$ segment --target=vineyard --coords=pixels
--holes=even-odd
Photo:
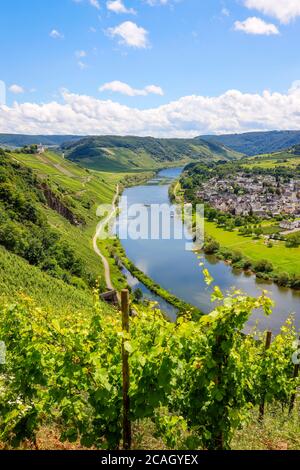
[[[127,357],[129,368],[128,425],[147,420],[154,426],[155,433],[169,449],[230,449],[233,434],[245,425],[253,410],[260,409],[257,419],[262,423],[265,408],[275,403],[295,416],[296,389],[300,384],[292,358],[297,350],[297,336],[291,321],[284,325],[280,334],[266,347],[266,335],[255,333],[244,337],[240,332],[253,310],[261,309],[266,315],[271,314],[272,302],[264,295],[255,300],[237,291],[226,297],[215,286],[213,300],[219,303],[211,313],[194,322],[187,314],[174,323],[167,321],[161,312],[152,307],[134,306],[134,315],[130,317],[129,333],[122,325],[121,312],[109,310],[96,299],[93,313],[88,315],[83,311],[75,316],[58,311],[50,316],[28,298],[14,304],[2,303],[0,314],[0,338],[6,345],[6,364],[1,366],[0,441],[7,447],[19,447],[25,439],[36,445],[36,435],[43,425],[54,423],[60,428],[60,442],[80,442],[83,447],[101,449],[118,449],[126,444],[122,442],[123,404],[122,358]]]

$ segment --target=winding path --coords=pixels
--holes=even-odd
[[[105,226],[112,218],[116,211],[116,202],[119,195],[119,186],[117,184],[116,193],[112,202],[112,209],[108,216],[99,223],[96,229],[96,232],[93,239],[93,247],[96,254],[101,258],[104,268],[105,279],[106,285],[109,290],[114,290],[111,278],[110,269],[109,263],[107,259],[101,252],[98,246],[97,241],[102,231]]]

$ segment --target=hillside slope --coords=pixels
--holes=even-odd
[[[10,263],[12,268],[20,263],[20,289],[27,293],[26,282],[26,271],[29,277],[37,280],[32,283],[40,286],[38,296],[49,298],[49,284],[56,286],[57,294],[60,290],[65,298],[71,298],[71,294],[81,298],[73,303],[80,305],[84,303],[82,299],[88,295],[90,300],[85,302],[87,306],[92,303],[92,289],[96,279],[100,279],[100,288],[105,289],[102,263],[93,251],[92,240],[97,223],[96,209],[100,203],[110,203],[115,192],[115,186],[121,176],[107,173],[102,174],[83,169],[51,152],[47,152],[41,155],[30,155],[18,152],[4,152],[0,149],[0,244],[3,248],[0,257],[0,275],[1,281],[0,294],[9,293],[13,278],[6,275]],[[62,286],[67,290],[65,296]],[[77,293],[71,291],[75,286]]]
[[[22,301],[28,299],[37,305],[42,306],[44,310],[78,315],[78,311],[92,312],[94,307],[93,295],[91,291],[87,289],[80,289],[50,275],[36,266],[32,266],[23,258],[8,251],[2,246],[0,246],[0,291],[1,303],[5,298],[9,301]]]
[[[6,134],[0,134],[0,146],[21,147],[28,145],[37,144],[41,144],[47,146],[59,146],[65,142],[72,141],[80,140],[82,137],[71,135],[40,135]]]
[[[193,160],[208,159],[216,159],[229,160],[240,157],[239,154],[221,145],[202,141],[195,141],[192,139],[157,139],[150,137],[130,137],[104,136],[102,137],[88,137],[74,143],[67,143],[62,146],[65,151],[68,158],[86,167],[104,171],[129,171],[151,169],[159,168],[164,166],[179,165]]]
[[[217,135],[211,135],[201,136],[195,139],[196,141],[200,141],[204,140],[208,142],[225,145],[235,151],[251,156],[279,151],[291,147],[300,143],[300,131],[273,131],[269,132],[255,132],[239,134]]]
[[[246,167],[253,167],[265,169],[270,167],[270,169],[278,167],[286,168],[290,168],[291,172],[299,171],[300,165],[300,145],[296,145],[292,147],[281,151],[270,153],[257,155],[252,157],[245,158],[243,161],[243,165]]]

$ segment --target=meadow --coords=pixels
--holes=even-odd
[[[58,316],[67,313],[71,315],[78,315],[79,311],[84,311],[85,313],[92,312],[94,304],[94,300],[92,291],[88,289],[81,289],[67,284],[60,279],[56,279],[43,272],[38,268],[31,265],[20,257],[8,252],[8,251],[0,245],[0,300],[1,304],[6,300],[18,302],[27,299],[32,305],[43,306],[43,310],[51,312],[51,317],[55,311]]]
[[[206,220],[205,223],[205,231],[207,235],[213,237],[223,247],[233,250],[240,251],[252,261],[256,262],[262,259],[267,260],[273,264],[275,270],[279,272],[285,272],[292,275],[300,275],[300,247],[296,248],[287,248],[284,242],[278,241],[273,241],[273,246],[269,248],[266,244],[265,239],[254,239],[240,235],[237,231],[227,231],[224,229],[217,226],[214,222],[210,222]]]
[[[270,154],[265,154],[254,157],[252,157],[245,159],[245,163],[242,161],[242,166],[246,168],[253,169],[251,168],[271,169],[278,168],[276,167],[295,168],[300,165],[300,156],[297,156],[288,151],[281,151],[283,152],[278,152]]]

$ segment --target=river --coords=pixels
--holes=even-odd
[[[202,269],[199,265],[199,260],[194,252],[186,250],[186,239],[179,240],[172,237],[167,240],[160,238],[158,240],[148,239],[133,240],[129,238],[121,241],[128,257],[137,267],[165,289],[178,297],[208,313],[213,309],[210,298],[213,289],[205,284]],[[273,283],[258,282],[255,276],[235,271],[228,265],[212,256],[206,256],[203,260],[204,264],[214,279],[213,285],[218,285],[224,292],[229,291],[234,287],[243,291],[252,296],[259,296],[263,290],[267,290],[270,296],[275,303],[273,314],[267,318],[260,312],[254,312],[249,321],[246,330],[250,329],[257,324],[260,330],[270,329],[274,333],[278,333],[285,320],[293,313],[296,325],[300,329],[300,292],[280,287]],[[126,189],[121,197],[120,204],[121,211],[118,223],[120,228],[125,222],[122,210],[125,206],[126,198],[128,206],[132,204],[141,204],[145,205],[170,203],[168,193],[170,182],[180,176],[182,168],[172,168],[160,172],[155,179],[147,184]],[[146,298],[158,301],[160,306],[173,320],[176,316],[176,310],[162,299],[153,294],[125,270],[129,284],[134,288],[141,288]],[[174,225],[182,229],[182,222],[180,216],[175,216]]]

